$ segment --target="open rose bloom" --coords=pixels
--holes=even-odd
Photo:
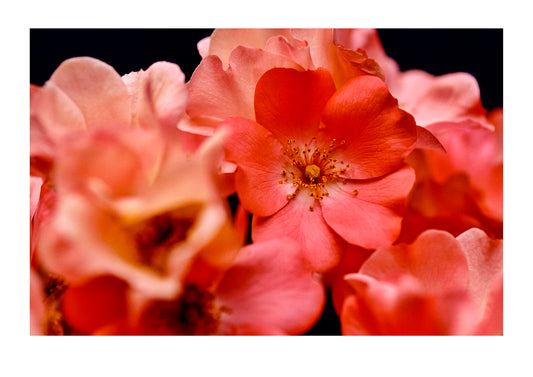
[[[188,81],[178,64],[161,61],[122,76],[106,63],[88,56],[66,59],[43,86],[30,85],[30,333],[34,335],[295,335],[308,333],[320,319],[330,299],[342,335],[503,335],[503,109],[484,110],[475,77],[456,71],[438,77],[420,70],[400,71],[398,64],[385,52],[375,29],[218,29],[197,44],[201,60]]]

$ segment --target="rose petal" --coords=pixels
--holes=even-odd
[[[272,216],[264,218],[254,216],[252,224],[252,239],[256,242],[269,239],[288,236],[298,241],[306,258],[314,269],[321,272],[329,269],[338,264],[344,252],[345,243],[328,225],[324,220],[321,207],[315,200],[304,192],[300,192],[295,198],[291,199],[285,207]],[[313,211],[309,210],[310,206],[313,206]]]
[[[115,128],[128,127],[130,123],[130,104],[126,86],[116,71],[109,65],[99,60],[88,57],[79,57],[65,60],[53,73],[49,81],[54,84],[60,89],[76,104],[83,114],[87,127],[92,128],[98,127]]]
[[[367,248],[374,248],[386,246],[392,244],[400,232],[401,224],[401,218],[396,211],[402,210],[406,196],[414,181],[413,169],[405,167],[382,178],[371,181],[348,181],[344,184],[340,183],[328,186],[329,196],[323,197],[322,206],[325,220],[338,234],[350,243]]]
[[[317,133],[323,108],[329,98],[335,91],[335,87],[329,72],[321,68],[315,71],[300,72],[293,69],[274,68],[264,74],[257,83],[254,102],[257,122],[271,132],[283,144],[294,138],[298,140],[307,142]]]
[[[390,172],[400,166],[405,158],[415,146],[417,134],[415,122],[412,116],[399,109],[396,99],[392,97],[383,81],[373,76],[360,76],[349,81],[334,94],[325,106],[322,119],[325,125],[323,132],[338,141],[344,141],[345,145],[339,148],[336,152],[338,156],[352,165],[344,175],[349,178],[358,179],[374,178]]]
[[[229,269],[216,289],[217,301],[231,310],[228,314],[224,314],[221,320],[226,326],[261,325],[271,328],[277,328],[289,334],[300,334],[308,330],[319,317],[325,303],[325,295],[324,288],[309,269],[302,258],[299,246],[293,239],[283,238],[259,243],[255,243],[242,249],[234,266]]]
[[[399,274],[406,274],[416,277],[423,286],[424,290],[433,294],[453,291],[466,290],[468,286],[468,268],[466,258],[456,239],[449,233],[437,230],[428,230],[418,237],[413,244],[409,245],[402,244],[381,249],[372,254],[361,268],[360,272],[378,279],[384,279]]]
[[[238,168],[235,174],[235,185],[243,207],[248,211],[259,216],[270,216],[284,206],[287,202],[287,196],[295,191],[293,184],[281,184],[284,158],[281,144],[265,129],[253,121],[242,118],[230,118],[221,124],[221,127],[226,127],[230,129],[231,134],[226,140],[225,146],[226,152],[226,159],[237,164]]]

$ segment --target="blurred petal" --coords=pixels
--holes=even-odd
[[[325,303],[325,290],[304,261],[297,243],[293,239],[283,238],[259,243],[255,243],[242,249],[233,267],[229,269],[216,289],[217,302],[230,309],[228,314],[223,313],[221,321],[223,325],[240,327],[244,325],[261,326],[280,330],[289,334],[300,334],[305,332],[318,320]]]

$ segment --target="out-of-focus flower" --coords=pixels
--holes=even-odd
[[[414,179],[413,171],[403,161],[416,145],[417,131],[412,117],[398,108],[396,100],[391,96],[382,80],[371,76],[362,76],[352,79],[337,91],[329,73],[323,69],[303,72],[281,68],[268,71],[258,82],[255,97],[255,110],[257,122],[242,118],[230,118],[221,124],[233,131],[226,143],[226,158],[238,165],[235,179],[237,192],[244,208],[254,215],[252,236],[255,241],[289,235],[299,241],[313,267],[321,271],[333,267],[341,258],[346,241],[368,248],[373,248],[391,244],[398,235],[401,219],[399,212]]]
[[[359,273],[345,275],[345,280],[353,290],[345,298],[341,315],[343,334],[360,335],[497,335],[503,333],[502,307],[503,259],[503,241],[490,239],[483,231],[473,228],[455,238],[445,231],[427,230],[412,245],[402,244],[376,250],[361,267]]]
[[[162,297],[174,296],[181,288],[180,280],[194,257],[199,253],[214,265],[230,263],[240,243],[232,234],[227,208],[221,202],[215,181],[217,156],[221,153],[221,137],[212,138],[198,153],[186,158],[169,137],[140,131],[119,134],[95,133],[70,144],[58,152],[53,179],[57,186],[58,195],[54,214],[40,241],[39,256],[45,269],[60,275],[73,284],[92,275],[111,274],[123,279],[137,289]]]
[[[140,334],[171,335],[287,335],[304,333],[317,321],[323,309],[325,301],[325,294],[323,286],[303,259],[299,245],[293,239],[285,238],[256,243],[244,247],[239,253],[233,265],[218,279],[212,280],[210,284],[197,283],[196,271],[192,269],[187,284],[179,297],[174,300],[157,300],[147,303],[133,331]]]
[[[30,85],[30,149],[31,173],[36,176],[40,175],[46,179],[53,165],[58,148],[73,141],[90,132],[98,130],[117,132],[134,129],[157,129],[162,130],[175,128],[183,115],[187,96],[184,81],[184,75],[176,64],[161,62],[154,63],[147,71],[133,73],[122,78],[112,67],[97,59],[85,57],[67,59],[55,71],[43,87]]]
[[[494,125],[498,131],[489,129],[479,122],[468,120],[460,122],[440,122],[429,125],[428,129],[439,139],[446,151],[416,149],[407,159],[417,172],[417,179],[408,201],[408,211],[404,221],[401,240],[412,242],[421,231],[432,228],[445,230],[457,235],[472,227],[481,228],[492,237],[503,238],[503,166],[502,123],[498,122]]]
[[[218,173],[223,154],[222,142],[225,135],[218,133],[200,146],[191,148],[188,137],[176,127],[184,112],[187,95],[182,71],[174,63],[156,62],[146,71],[134,72],[121,78],[108,64],[91,58],[74,58],[63,62],[43,87],[31,86],[31,173],[43,179],[39,202],[32,217],[32,262],[44,285],[52,278],[69,288],[54,293],[55,308],[61,305],[61,311],[56,311],[61,320],[45,314],[45,329],[56,322],[57,331],[44,330],[48,333],[58,333],[61,326],[71,327],[62,330],[83,333],[126,321],[122,316],[130,315],[130,296],[143,295],[149,298],[173,298],[182,291],[182,278],[197,258],[213,269],[226,269],[243,242],[232,225],[228,207],[222,200],[221,188],[224,182]],[[118,304],[111,318],[101,302],[99,308],[90,307],[99,302],[98,297]],[[80,302],[86,303],[81,312],[91,313],[92,319],[79,319],[75,313],[79,312]],[[105,284],[118,289],[109,289],[105,296],[98,290]]]

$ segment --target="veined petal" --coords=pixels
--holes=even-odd
[[[254,103],[257,122],[273,133],[276,138],[283,144],[294,138],[305,141],[316,135],[318,130],[322,111],[327,101],[335,91],[335,85],[328,71],[322,68],[315,71],[308,71],[300,72],[293,69],[275,68],[266,72],[259,80],[256,87]]]
[[[375,180],[359,181],[348,181],[334,185],[328,186],[329,196],[322,198],[322,206],[325,220],[338,234],[350,243],[367,248],[376,248],[392,244],[398,236],[400,231],[402,218],[398,213],[402,211],[405,203],[405,199],[414,181],[414,172],[412,168],[405,166],[396,172]]]
[[[228,161],[236,163],[238,167],[235,173],[235,183],[238,194],[244,208],[253,214],[260,216],[269,216],[275,213],[287,203],[287,196],[295,192],[295,187],[291,184],[281,184],[284,157],[282,153],[282,145],[265,129],[253,121],[242,118],[230,118],[221,124],[221,127],[229,127],[231,134],[227,138],[225,143],[226,157]]]
[[[315,200],[304,192],[300,192],[295,198],[291,199],[287,205],[271,217],[258,217],[254,216],[252,224],[252,237],[254,242],[287,236],[297,240],[303,250],[305,257],[315,271],[322,272],[330,269],[337,265],[342,258],[346,244],[328,225],[323,218],[321,207]],[[312,205],[314,210],[309,210]]]
[[[417,135],[416,125],[412,116],[399,109],[397,101],[389,92],[384,82],[376,77],[372,76],[360,76],[349,81],[334,94],[325,106],[322,118],[325,125],[323,129],[324,134],[345,142],[344,146],[337,151],[337,155],[352,165],[344,174],[347,178],[358,179],[365,179],[377,177],[396,169],[402,164],[403,158],[407,156],[415,146]]]

